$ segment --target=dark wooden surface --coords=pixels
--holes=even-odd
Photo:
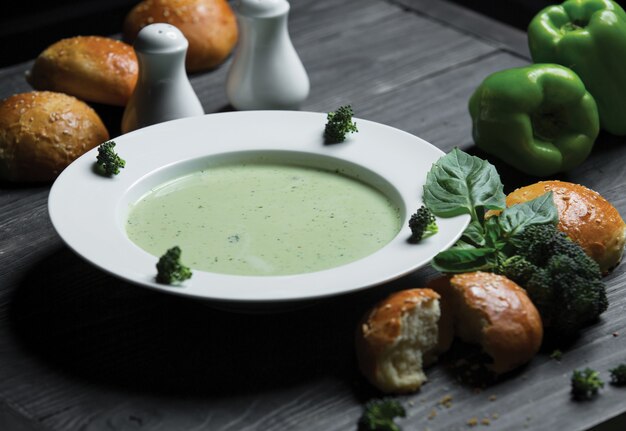
[[[421,286],[436,274],[428,267],[385,286],[324,301],[300,310],[276,315],[243,315],[214,310],[204,304],[145,290],[122,282],[91,267],[65,247],[52,228],[46,209],[49,186],[19,186],[0,183],[0,430],[354,430],[364,401],[380,395],[356,372],[352,338],[357,319],[376,300],[396,289]],[[293,1],[290,19],[291,37],[310,75],[313,90],[303,109],[324,112],[350,102],[359,117],[386,123],[422,137],[445,151],[456,146],[474,152],[466,105],[471,92],[490,72],[529,63],[524,34],[444,1],[414,0]],[[409,414],[401,423],[406,430],[468,430],[468,419],[490,417],[492,430],[584,430],[626,411],[625,390],[607,386],[594,402],[573,403],[568,395],[571,370],[587,366],[597,369],[607,381],[609,368],[626,360],[626,264],[607,277],[610,309],[555,361],[542,351],[528,366],[479,390],[474,383],[460,383],[447,365],[454,361],[450,355],[428,370],[429,382],[416,394],[400,397]],[[590,159],[583,165],[562,178],[595,188],[626,215],[626,141],[602,134]],[[229,63],[214,71],[191,77],[207,113],[228,109],[224,86]],[[22,77],[30,62],[0,69],[0,98],[30,89]],[[533,181],[494,161],[508,190]],[[118,133],[122,110],[96,106],[114,135]],[[446,395],[453,396],[450,408],[438,403]]]

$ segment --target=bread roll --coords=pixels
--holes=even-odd
[[[475,272],[456,275],[451,278],[443,277],[436,280],[429,285],[441,295],[441,302],[453,315],[455,334],[467,343],[479,344],[488,355],[493,359],[493,363],[486,366],[496,373],[505,373],[531,360],[541,346],[543,335],[543,327],[539,313],[523,289],[504,276],[483,272]]]
[[[108,38],[96,36],[78,36],[58,41],[49,47],[38,56],[27,79],[35,89],[62,92],[86,101],[121,106],[125,106],[134,90],[138,76],[138,67],[137,58],[132,47],[120,41]]]
[[[559,215],[559,229],[580,245],[590,257],[598,263],[602,272],[606,274],[619,263],[622,257],[626,238],[626,225],[615,207],[596,192],[578,184],[560,181],[543,181],[515,190],[506,197],[506,205],[510,206],[533,199],[549,191],[553,191],[553,199],[558,209]]]
[[[167,23],[175,26],[182,32],[189,42],[186,60],[186,68],[189,73],[213,68],[222,63],[228,56],[234,47],[238,37],[238,30],[235,15],[226,0],[144,0],[133,8],[126,17],[123,30],[124,39],[132,44],[141,28],[154,23]]]
[[[438,354],[442,353],[449,348],[452,338],[450,321],[441,320],[439,304],[439,295],[430,289],[411,289],[395,293],[376,305],[364,318],[357,329],[356,340],[356,351],[360,369],[372,384],[384,392],[403,393],[418,390],[427,379],[422,369],[436,360]]]
[[[67,166],[82,154],[109,139],[109,135],[103,123],[94,110],[78,99],[61,93],[47,92],[31,92],[11,96],[0,103],[0,177],[9,181],[22,182],[40,182],[51,181]]]

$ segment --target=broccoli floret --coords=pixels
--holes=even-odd
[[[346,133],[358,132],[356,123],[351,121],[353,113],[351,105],[339,107],[335,112],[330,111],[327,115],[327,122],[325,126],[324,136],[326,143],[330,144],[343,142],[346,138]]]
[[[574,371],[571,377],[572,396],[577,400],[587,400],[593,398],[604,385],[604,383],[600,378],[598,372],[588,368],[581,371],[577,370]]]
[[[191,270],[180,262],[181,249],[177,246],[171,248],[161,257],[156,265],[157,271],[156,282],[164,284],[172,284],[184,281],[185,280],[191,278],[192,274]]]
[[[622,364],[610,370],[611,378],[611,384],[618,386],[622,386],[626,385],[626,364]]]
[[[524,257],[530,262],[541,267],[546,266],[548,261],[552,256],[561,255],[568,256],[579,261],[578,263],[582,266],[581,270],[590,278],[600,278],[601,274],[598,264],[586,255],[583,249],[552,224],[546,224],[542,225],[535,225],[527,227],[520,236],[519,243],[517,250],[518,254]]]
[[[549,262],[548,271],[552,280],[552,286],[556,296],[556,301],[553,305],[550,325],[562,336],[573,336],[580,329],[596,320],[608,307],[608,302],[604,283],[599,279],[592,279],[580,274],[585,273],[578,261],[566,256],[554,256]]]
[[[395,417],[406,417],[406,412],[403,406],[396,400],[387,398],[368,401],[366,404],[362,415],[359,421],[359,430],[368,431],[400,431],[401,428],[393,421]]]
[[[559,361],[561,361],[563,354],[561,350],[557,349],[556,349],[550,354],[550,358]]]
[[[530,262],[522,256],[516,255],[503,262],[498,272],[525,288],[533,303],[537,308],[541,315],[544,322],[544,326],[548,326],[548,318],[553,315],[552,306],[555,301],[555,292],[550,274],[544,269]]]
[[[125,168],[125,161],[116,154],[114,150],[116,144],[113,140],[102,143],[98,148],[97,164],[107,176],[111,176],[119,174],[121,168]]]
[[[553,336],[570,337],[574,335],[583,327],[596,319],[608,306],[605,286],[601,279],[601,274],[597,263],[584,253],[581,247],[552,225],[535,225],[527,228],[521,235],[515,246],[515,256],[506,260],[498,270],[503,274],[525,288],[541,315],[546,330]]]
[[[433,235],[438,232],[438,228],[434,214],[426,206],[422,205],[410,218],[408,223],[412,233],[410,241],[416,243],[420,241],[425,237]]]
[[[526,284],[534,274],[536,274],[538,270],[537,266],[531,263],[522,256],[516,255],[504,261],[498,269],[497,267],[497,272],[516,282],[521,285]]]

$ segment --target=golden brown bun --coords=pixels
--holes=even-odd
[[[120,41],[108,38],[96,36],[78,36],[58,41],[50,46],[38,56],[27,79],[35,89],[62,92],[87,101],[120,106],[125,106],[135,88],[138,75],[138,67],[136,55],[132,47]]]
[[[451,331],[440,330],[439,295],[430,289],[411,289],[395,293],[379,303],[365,316],[358,326],[356,336],[356,349],[359,366],[362,372],[372,384],[384,392],[403,393],[415,391],[427,380],[422,368],[436,361],[437,355],[448,349],[452,340]]]
[[[509,194],[506,199],[507,207],[531,200],[549,191],[553,191],[553,199],[558,209],[559,215],[559,229],[580,245],[590,257],[598,263],[602,272],[606,274],[620,262],[626,240],[626,225],[615,207],[596,192],[578,184],[559,181],[542,181],[516,190]]]
[[[238,36],[238,30],[235,15],[226,0],[144,0],[133,8],[126,17],[123,30],[124,40],[132,43],[141,29],[149,24],[158,23],[168,23],[178,28],[188,40],[189,44],[186,60],[186,68],[189,73],[213,68],[222,63],[228,56],[236,44]]]
[[[494,361],[488,367],[496,373],[505,373],[529,361],[539,350],[543,336],[543,328],[539,313],[522,288],[506,277],[491,273],[475,272],[456,275],[449,279],[442,277],[429,285],[441,295],[441,301],[446,307],[444,312],[451,311],[454,317],[455,333],[465,342],[479,344]]]
[[[64,168],[81,155],[110,138],[107,130],[95,111],[83,102],[73,97],[61,93],[45,92],[31,92],[11,96],[0,103],[0,177],[9,181],[22,182],[40,182],[53,180]]]

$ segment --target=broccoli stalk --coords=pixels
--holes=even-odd
[[[412,234],[409,240],[414,243],[420,242],[425,237],[433,235],[438,232],[438,228],[434,214],[425,206],[423,205],[410,217],[409,224]]]
[[[582,328],[597,319],[599,315],[607,309],[608,302],[599,267],[579,246],[551,224],[528,226],[515,243],[512,257],[505,261],[496,271],[524,287],[540,313],[545,326],[551,335],[559,337],[572,337]]]
[[[626,385],[626,364],[621,364],[616,367],[610,370],[611,378],[611,383],[616,386],[622,386]]]
[[[101,144],[98,148],[97,164],[107,176],[111,176],[119,174],[121,168],[125,168],[125,161],[117,155],[114,150],[116,143],[111,140]]]
[[[599,389],[603,387],[604,383],[600,378],[598,372],[588,368],[581,371],[575,369],[571,377],[572,396],[577,400],[589,400],[598,393]]]
[[[351,105],[339,107],[335,112],[328,112],[327,117],[327,122],[325,126],[324,136],[326,143],[331,144],[343,142],[346,138],[346,134],[354,132],[358,132],[356,123],[351,121],[353,113]]]
[[[366,431],[400,431],[401,428],[394,422],[394,417],[406,417],[406,412],[403,406],[396,400],[385,398],[384,399],[372,400],[366,403],[363,413],[359,421],[359,430]]]
[[[164,284],[172,284],[184,281],[185,280],[191,278],[192,274],[191,270],[180,262],[181,250],[177,245],[167,250],[167,252],[161,257],[156,265],[157,271],[156,282]]]

